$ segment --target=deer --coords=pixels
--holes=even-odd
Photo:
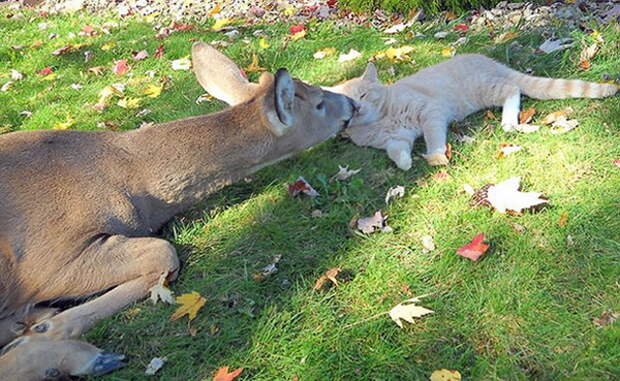
[[[161,279],[175,280],[181,267],[173,244],[155,235],[168,221],[212,193],[265,167],[318,144],[338,134],[359,111],[359,105],[350,98],[312,86],[292,77],[286,69],[280,69],[274,74],[263,72],[258,82],[244,90],[242,101],[219,112],[162,123],[122,132],[61,130],[17,131],[0,136],[0,348],[0,380],[30,381],[71,376],[102,375],[126,365],[124,355],[104,351],[78,338],[97,322],[144,298]],[[199,83],[208,84],[214,62],[209,54],[214,49],[200,40],[192,45],[193,71]],[[75,302],[72,306],[60,311],[48,306],[58,300]]]

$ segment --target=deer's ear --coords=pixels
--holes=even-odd
[[[288,127],[294,126],[295,118],[294,112],[295,96],[295,85],[290,75],[286,69],[281,68],[276,72],[274,90],[275,100],[274,104],[277,115],[281,123]]]
[[[374,64],[372,63],[368,63],[367,67],[364,73],[361,78],[372,82],[377,82],[378,80],[378,76],[376,68]]]

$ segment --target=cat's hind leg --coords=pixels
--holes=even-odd
[[[446,155],[446,150],[448,121],[444,118],[438,115],[428,114],[422,124],[423,134],[427,149],[427,153],[423,155],[429,165],[433,166],[448,165],[449,161]]]
[[[502,119],[501,121],[502,129],[507,132],[513,131],[519,123],[520,101],[521,93],[519,87],[509,84],[502,86],[500,95],[502,104]]]
[[[406,171],[410,169],[412,165],[412,161],[411,152],[412,148],[411,144],[407,141],[399,139],[391,139],[386,143],[386,148],[388,155],[392,161],[396,164],[398,168]]]

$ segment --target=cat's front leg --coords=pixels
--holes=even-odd
[[[448,122],[442,119],[429,117],[422,125],[423,133],[427,149],[427,153],[423,156],[429,165],[433,166],[448,165],[449,161],[446,155],[447,130]]]
[[[406,171],[410,169],[412,165],[412,160],[411,155],[412,145],[408,142],[403,140],[397,139],[390,139],[387,144],[386,148],[388,155],[392,161],[396,164],[398,168]]]

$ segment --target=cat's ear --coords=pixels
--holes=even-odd
[[[377,82],[378,81],[378,77],[376,68],[374,64],[370,62],[371,63],[368,63],[367,67],[364,73],[361,78],[365,80],[373,82]]]

